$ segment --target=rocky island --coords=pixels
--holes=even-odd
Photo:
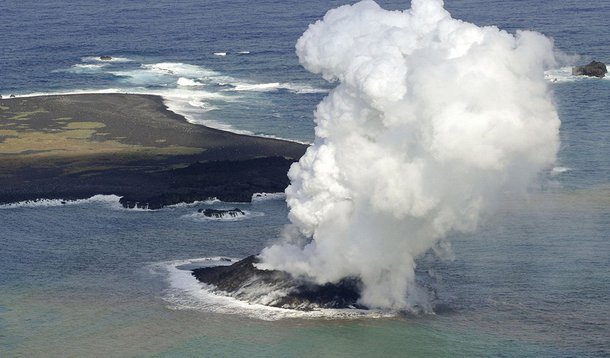
[[[73,200],[87,198],[97,194],[112,194],[121,196],[122,206],[154,209],[181,202],[191,202],[215,197],[223,201],[248,202],[256,192],[281,192],[288,184],[287,172],[291,163],[299,159],[306,149],[306,145],[285,141],[237,134],[188,123],[185,118],[168,110],[161,97],[150,95],[122,94],[74,94],[0,99],[0,204],[45,198]]]
[[[257,303],[280,308],[303,310],[309,310],[321,308],[344,309],[368,309],[357,302],[360,298],[361,282],[359,278],[345,278],[336,283],[316,284],[306,279],[292,277],[288,272],[273,270],[260,270],[254,266],[260,260],[254,254],[228,266],[220,266],[206,267],[194,269],[192,273],[199,281],[213,286],[213,290],[246,302]]]
[[[576,66],[572,68],[572,75],[585,76],[603,78],[607,73],[607,67],[604,63],[597,61],[593,61],[588,64],[583,66]]]
[[[230,209],[226,210],[222,209],[215,209],[207,208],[205,209],[199,209],[198,212],[209,218],[214,218],[218,219],[227,218],[236,218],[241,217],[247,214],[239,208]]]

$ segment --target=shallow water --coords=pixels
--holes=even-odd
[[[1,228],[3,273],[0,298],[3,350],[10,355],[79,356],[93,351],[97,355],[184,355],[200,353],[269,356],[301,355],[348,356],[360,353],[384,355],[406,353],[440,356],[536,355],[541,356],[600,355],[607,354],[608,302],[607,235],[610,230],[610,187],[568,192],[550,192],[533,196],[528,203],[506,200],[501,211],[489,219],[476,235],[453,237],[455,261],[443,262],[428,256],[420,261],[421,268],[433,273],[437,292],[444,305],[436,315],[345,318],[335,314],[315,318],[304,314],[280,314],[242,304],[212,305],[184,289],[198,286],[188,273],[172,277],[164,268],[169,262],[175,266],[192,259],[220,256],[241,257],[256,252],[278,235],[287,213],[282,199],[249,204],[203,204],[152,211],[130,211],[119,208],[115,201],[52,206],[0,209],[3,223],[15,223]],[[202,219],[194,214],[199,207],[231,208],[236,206],[261,215],[240,221],[221,222]]]
[[[0,209],[0,356],[399,356],[609,356],[607,333],[610,329],[610,240],[610,81],[574,78],[568,75],[552,85],[562,121],[562,144],[555,170],[544,174],[527,201],[504,198],[475,235],[452,236],[454,261],[441,261],[430,255],[419,260],[419,272],[435,278],[432,282],[442,303],[435,315],[346,318],[333,313],[320,317],[293,316],[233,303],[212,306],[198,295],[197,284],[187,273],[168,270],[183,262],[208,257],[244,258],[276,240],[286,220],[286,207],[282,199],[249,204],[204,203],[152,211],[122,210],[112,197],[70,205],[26,205]],[[340,1],[280,2],[157,2],[145,4],[118,0],[106,7],[87,0],[8,2],[0,13],[0,40],[3,44],[0,69],[0,94],[24,94],[89,90],[157,93],[164,95],[168,104],[194,122],[303,141],[313,139],[312,111],[330,86],[299,67],[293,45],[309,23],[321,17],[327,9],[345,3]],[[610,4],[576,1],[563,2],[448,0],[445,4],[455,17],[481,24],[495,24],[512,32],[518,28],[535,29],[553,37],[559,50],[582,56],[580,63],[595,59],[610,62],[607,22]],[[208,221],[194,214],[202,207],[230,208],[238,207],[256,214],[242,221]],[[119,59],[106,64],[91,58],[105,53]],[[387,8],[404,8],[404,1],[381,1]]]

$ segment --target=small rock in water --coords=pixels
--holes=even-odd
[[[604,63],[598,61],[594,61],[584,66],[576,66],[572,68],[572,75],[582,75],[586,76],[602,78],[606,75],[607,71],[607,67]]]
[[[108,61],[112,60],[112,57],[111,56],[103,55],[98,58],[103,61]]]
[[[204,216],[213,218],[234,217],[244,216],[246,212],[244,212],[238,208],[230,209],[226,210],[212,209],[207,208],[209,209],[199,209],[198,212],[203,214]]]

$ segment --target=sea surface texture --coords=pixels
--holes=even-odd
[[[554,39],[556,48],[563,52],[562,62],[545,73],[561,117],[561,146],[555,167],[542,174],[526,200],[505,196],[474,234],[451,235],[453,252],[448,259],[429,254],[418,260],[418,277],[437,294],[436,314],[331,311],[295,312],[242,303],[209,294],[189,275],[189,268],[242,258],[276,242],[288,217],[283,195],[258,198],[248,205],[213,201],[170,207],[155,211],[122,209],[113,195],[75,202],[47,201],[0,206],[0,357],[129,356],[231,356],[266,357],[308,356],[341,357],[366,356],[503,357],[610,357],[610,78],[598,79],[571,76],[570,65],[599,61],[610,63],[610,1],[447,0],[445,5],[454,17],[480,25],[493,25],[512,33],[519,29],[536,30]],[[227,1],[28,0],[3,2],[0,6],[0,92],[1,96],[88,92],[152,93],[163,96],[168,106],[192,122],[238,132],[310,142],[314,139],[313,110],[334,85],[301,68],[293,48],[301,34],[327,11],[350,1]],[[228,219],[207,219],[196,211],[202,208],[230,209],[238,206],[247,215]],[[388,0],[378,2],[386,9],[406,9],[409,1]],[[112,61],[100,61],[100,55],[112,56]]]

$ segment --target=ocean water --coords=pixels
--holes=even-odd
[[[510,32],[520,29],[537,30],[553,38],[565,61],[546,73],[562,119],[560,152],[556,167],[543,175],[527,201],[505,197],[474,234],[452,236],[454,260],[441,260],[428,254],[418,262],[419,271],[434,279],[432,283],[442,304],[434,315],[347,314],[343,312],[299,313],[268,309],[205,295],[186,269],[219,258],[240,258],[257,252],[277,238],[286,221],[287,208],[281,196],[248,204],[209,202],[172,207],[154,211],[120,209],[117,197],[100,197],[65,205],[58,202],[27,203],[0,207],[0,356],[331,356],[477,356],[602,357],[610,355],[610,111],[610,80],[571,77],[569,63],[586,63],[593,59],[610,62],[609,2],[512,0],[508,1],[446,0],[446,7],[455,17],[481,25],[496,25]],[[156,93],[163,96],[168,106],[193,122],[236,131],[308,142],[313,139],[313,109],[333,86],[300,68],[293,46],[308,24],[322,17],[327,10],[349,1],[178,1],[140,2],[121,0],[110,1],[5,1],[0,11],[0,95],[23,95],[82,92]],[[240,208],[249,213],[243,220],[211,221],[197,215],[197,208]],[[408,8],[408,1],[379,1],[387,9]],[[97,61],[100,54],[114,57],[110,62]]]

